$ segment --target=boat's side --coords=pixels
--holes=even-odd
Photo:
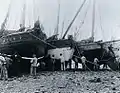
[[[47,54],[49,58],[49,60],[52,60],[48,62],[47,60],[46,64],[48,64],[48,67],[46,68],[52,69],[50,67],[50,63],[54,63],[55,65],[54,71],[55,70],[60,70],[61,68],[61,62],[66,62],[67,63],[72,59],[74,51],[74,41],[69,39],[64,39],[60,40],[54,40],[47,42],[54,46],[56,47],[47,46]]]
[[[94,58],[98,58],[100,62],[99,64],[101,65],[102,64],[108,64],[109,67],[113,70],[118,70],[118,63],[115,59],[115,56],[113,52],[112,53],[112,49],[109,49],[110,44],[105,44],[107,43],[103,44],[93,43],[95,42],[91,43],[84,44],[82,43],[77,43],[78,49],[77,51],[79,51],[79,53],[83,53],[85,57],[86,57],[89,62],[87,64],[88,68],[93,69],[94,63],[93,64]],[[75,51],[76,54],[74,54],[78,56],[80,55],[76,52]]]
[[[69,39],[63,39],[59,40],[53,40],[47,43],[51,43],[50,44],[55,46],[57,48],[70,47],[74,47],[74,41]],[[48,46],[48,49],[53,49],[53,47]]]
[[[50,55],[50,58],[55,59],[59,59],[64,62],[66,61],[70,61],[68,60],[72,59],[73,54],[74,52],[74,48],[66,47],[62,47],[64,48],[60,48],[52,49],[48,50],[48,55]]]
[[[35,35],[31,32],[30,33],[28,32],[24,32],[26,33],[21,33],[9,35],[5,37],[2,37],[0,40],[0,52],[10,54],[14,54],[12,53],[17,52],[23,56],[30,56],[34,53],[36,53],[37,56],[41,56],[44,55],[45,51],[45,46],[46,48],[45,42],[44,44],[41,40],[45,38],[43,38],[40,40],[37,39]]]

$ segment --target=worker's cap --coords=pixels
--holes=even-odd
[[[33,57],[36,57],[35,53],[34,55],[33,53]]]

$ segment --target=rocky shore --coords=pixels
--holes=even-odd
[[[120,93],[120,72],[116,71],[100,71],[96,72],[88,71],[68,71],[46,72],[47,71],[38,73],[36,77],[31,76],[27,75],[23,75],[22,77],[16,78],[11,78],[7,81],[0,81],[0,93]]]

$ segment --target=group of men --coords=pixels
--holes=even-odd
[[[100,65],[101,65],[100,61],[96,56],[93,60],[93,61],[86,60],[88,59],[83,55],[80,57],[74,56],[73,60],[75,63],[75,67],[73,68],[77,70],[78,68],[78,63],[81,63],[82,65],[82,69],[85,70],[91,70],[91,69],[95,71],[98,71],[100,69]],[[61,70],[66,70],[67,66],[64,65],[67,64],[67,62],[65,62],[61,61]],[[107,64],[105,61],[103,64],[103,69],[107,69]],[[71,65],[72,65],[70,60],[69,63],[69,67],[71,70]],[[87,65],[89,64],[87,63],[92,64],[91,68],[88,67],[91,65]]]
[[[91,69],[87,66],[87,62],[88,63],[93,65],[93,70],[96,71],[100,69],[100,60],[99,62],[98,58],[95,57],[93,61],[94,62],[92,62],[88,60],[87,60],[85,56],[81,56],[79,59],[81,60],[82,68],[84,70],[89,70]],[[73,59],[75,60],[75,69],[78,69],[78,65],[79,61],[78,63],[78,58]],[[103,65],[103,69],[107,69],[107,64],[105,62]]]
[[[9,65],[11,65],[12,64],[13,65],[13,72],[14,74],[17,73],[16,75],[20,74],[20,73],[18,73],[19,71],[18,71],[19,65],[17,66],[18,63],[20,62],[18,60],[14,60],[14,57],[15,57],[15,59],[17,59],[19,55],[16,54],[16,55],[14,55],[14,57],[13,57],[13,55],[0,54],[0,79],[2,79],[2,80],[7,80],[8,79],[8,68],[9,68]],[[31,60],[29,61],[30,62],[31,66],[30,66],[30,74],[35,76],[36,75],[36,69],[40,64],[38,63],[38,59],[44,58],[43,57],[40,57],[38,58],[36,56],[34,53],[32,58],[28,58],[28,57],[19,57],[23,59],[28,59],[28,60]],[[10,64],[10,60],[12,63]],[[16,61],[16,62],[13,62],[13,61]],[[15,63],[17,63],[15,64]],[[15,73],[14,72],[15,72]]]
[[[18,58],[19,56],[18,55],[14,55],[14,57],[11,55],[5,55],[1,54],[0,57],[0,79],[4,79],[4,80],[8,79],[8,66],[11,60],[12,61],[16,61],[18,60],[11,59],[15,57],[16,58]],[[33,56],[31,58],[27,57],[20,57],[22,59],[30,60],[29,61],[31,65],[30,66],[30,74],[35,76],[36,75],[36,71],[37,67],[41,64],[38,63],[39,58],[40,59],[44,57],[39,57],[38,59],[34,53]],[[86,63],[88,62],[94,65],[93,68],[96,72],[97,69],[98,71],[100,67],[98,58],[94,58],[94,62],[91,62],[87,60],[85,56],[81,56],[81,58],[79,58],[81,61],[83,71],[84,70],[86,70],[90,68],[88,67],[87,67]],[[78,59],[76,56],[74,60],[75,62],[75,69],[78,69],[78,62],[79,64]],[[65,63],[64,66],[62,61],[61,66],[61,70],[66,70],[67,65]],[[14,66],[17,68],[20,68],[16,66],[18,65],[16,65]],[[107,68],[107,65],[102,66],[105,67]],[[69,66],[71,66],[70,62],[69,64],[68,62]],[[16,62],[18,63],[20,62]]]

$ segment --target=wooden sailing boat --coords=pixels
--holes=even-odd
[[[43,56],[45,54],[45,50],[46,44],[43,42],[45,41],[47,37],[45,33],[41,30],[41,28],[40,24],[39,19],[34,23],[34,27],[29,29],[26,29],[25,24],[25,5],[24,3],[23,12],[22,21],[20,25],[20,29],[15,31],[15,33],[11,33],[3,34],[5,33],[9,30],[5,30],[7,29],[5,28],[7,20],[9,16],[9,10],[6,17],[1,28],[1,31],[2,35],[0,39],[0,52],[3,53],[12,55],[13,54],[16,52],[20,55],[23,56],[32,56],[32,54],[36,54],[38,56]]]
[[[63,39],[59,39],[58,41],[57,34],[59,33],[57,33],[48,39],[47,42],[55,46],[55,47],[48,46],[48,55],[49,55],[51,59],[55,60],[56,68],[55,70],[60,70],[61,68],[61,61],[63,61],[67,64],[65,65],[69,64],[70,69],[71,67],[71,60],[73,56],[73,54],[75,50],[74,45],[75,47],[75,41],[73,40],[73,36],[71,35],[68,36],[68,39],[65,39],[66,36],[73,23],[78,15],[82,8],[85,3],[86,0],[85,0],[78,10],[74,17],[69,25],[62,38]],[[58,11],[58,15],[57,19],[58,18],[57,22],[59,22],[59,14],[60,10],[58,10],[59,12]],[[57,28],[58,28],[58,24],[60,23],[57,23]],[[58,32],[58,29],[57,30],[56,32]],[[59,6],[60,8],[60,3]],[[60,9],[59,7],[58,9]]]
[[[93,9],[93,14],[92,29],[92,33],[90,38],[83,40],[82,40],[78,42],[76,42],[77,46],[76,54],[74,54],[80,57],[81,55],[79,54],[82,54],[86,57],[88,61],[87,66],[89,69],[93,70],[94,62],[93,64],[94,58],[98,58],[100,60],[99,64],[104,64],[104,63],[108,64],[109,67],[113,70],[118,70],[118,63],[115,58],[116,58],[115,54],[113,50],[112,44],[113,42],[117,42],[120,40],[114,40],[105,42],[101,41],[103,40],[95,42],[94,39],[94,32],[95,16],[95,0],[94,0]]]
[[[93,8],[93,15],[92,28],[92,32],[91,37],[85,40],[77,41],[79,42],[74,41],[72,36],[68,36],[70,37],[67,39],[65,39],[65,37],[73,23],[77,16],[84,4],[86,0],[85,0],[77,12],[75,16],[71,22],[61,40],[57,40],[56,35],[55,35],[48,40],[49,43],[57,47],[54,48],[49,47],[48,49],[48,53],[52,59],[61,59],[61,55],[62,57],[64,53],[63,51],[64,49],[62,48],[66,48],[66,51],[69,46],[71,50],[70,51],[72,50],[72,53],[70,52],[68,53],[71,53],[71,54],[68,59],[70,60],[63,60],[66,61],[70,61],[74,56],[78,57],[79,61],[82,53],[83,54],[84,54],[89,62],[87,63],[87,67],[92,70],[93,70],[94,63],[93,62],[94,58],[98,58],[100,61],[99,65],[100,64],[102,64],[107,63],[112,70],[116,70],[118,69],[118,65],[116,61],[114,52],[113,52],[111,44],[113,43],[111,42],[116,42],[120,40],[110,41],[106,42],[100,41],[95,42],[94,39],[94,32],[95,16],[95,3],[94,1]],[[80,60],[79,62],[81,62]]]

